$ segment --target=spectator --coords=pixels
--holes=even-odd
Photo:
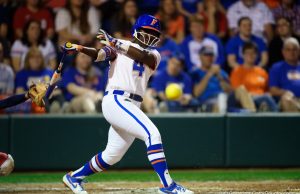
[[[185,60],[188,71],[193,71],[191,70],[195,67],[201,67],[201,62],[199,56],[199,50],[204,46],[209,46],[213,48],[214,52],[215,59],[214,64],[221,65],[223,65],[224,59],[224,50],[221,42],[219,38],[216,36],[209,33],[205,33],[204,27],[203,24],[203,20],[202,20],[198,18],[194,17],[190,19],[190,27],[191,35],[187,36],[184,40],[181,45],[181,50],[185,57]]]
[[[202,66],[197,68],[192,74],[193,84],[194,82],[193,93],[198,100],[204,110],[210,112],[217,112],[224,111],[222,107],[227,103],[223,100],[221,96],[225,93],[230,93],[231,89],[229,82],[227,73],[221,69],[219,65],[214,64],[215,58],[215,52],[213,48],[208,46],[204,46],[199,50],[198,56],[202,62]]]
[[[11,33],[13,29],[12,28],[12,21],[13,15],[16,8],[16,5],[10,1],[8,0],[3,0],[1,1],[0,2],[0,37],[3,38],[7,38],[10,40],[14,37],[10,35],[14,34],[12,33]]]
[[[264,2],[272,11],[275,7],[276,9],[279,5],[279,0],[258,0],[262,2]]]
[[[252,42],[256,44],[260,53],[257,55],[256,64],[259,66],[264,67],[267,65],[268,59],[268,54],[266,45],[262,39],[252,34],[251,35],[252,24],[251,19],[247,17],[243,17],[239,19],[238,23],[239,29],[239,33],[233,37],[229,40],[226,46],[227,58],[228,63],[231,68],[234,68],[244,63],[243,58],[242,49],[245,43],[250,42]]]
[[[225,38],[227,31],[227,19],[225,14],[224,9],[220,3],[219,0],[204,0],[203,3],[203,10],[199,12],[199,16],[203,18],[206,32],[211,33],[216,35],[221,39]]]
[[[159,41],[157,49],[161,56],[161,60],[159,65],[157,68],[157,72],[165,70],[167,66],[167,64],[170,58],[178,56],[182,55],[181,54],[179,46],[170,38],[168,36],[165,32],[166,32],[166,29],[163,23],[161,26],[161,30],[160,41]]]
[[[11,1],[7,0],[4,0],[0,1],[0,41],[2,45],[3,49],[3,62],[6,64],[11,64],[10,59],[10,53],[11,41],[13,38],[12,20],[14,11],[16,6],[16,4]]]
[[[179,12],[181,14],[188,18],[192,17],[197,11],[197,10],[202,9],[203,5],[202,4],[202,0],[176,0],[176,5]]]
[[[100,27],[100,17],[98,12],[95,7],[90,6],[88,0],[67,0],[66,8],[59,10],[56,16],[55,20],[56,32],[58,32],[59,45],[63,45],[66,41],[76,42],[82,44],[87,44],[92,43],[94,36],[98,31]]]
[[[300,42],[300,38],[293,34],[293,30],[291,21],[289,19],[282,17],[280,18],[278,18],[276,24],[276,28],[277,34],[270,43],[269,46],[269,67],[275,63],[280,61],[283,60],[282,50],[283,46],[283,42],[288,38],[293,37],[299,40]]]
[[[35,20],[40,21],[41,27],[46,33],[45,35],[49,38],[52,38],[54,34],[54,27],[53,18],[51,14],[47,9],[42,6],[42,1],[40,0],[26,0],[26,2],[24,6],[18,8],[14,16],[13,27],[15,31],[16,38],[22,38],[23,36],[23,29],[26,24],[29,20]]]
[[[260,67],[255,65],[256,58],[258,53],[258,49],[254,43],[249,42],[244,45],[242,50],[243,54],[244,62],[243,64],[235,68],[231,73],[230,79],[233,89],[237,89],[242,86],[245,87],[246,91],[249,92],[253,100],[256,105],[256,110],[271,111],[277,111],[277,106],[275,102],[271,96],[267,94],[268,86],[268,73],[264,69]]]
[[[175,4],[175,0],[162,0],[160,3],[159,11],[156,15],[157,18],[161,20],[161,21],[166,27],[168,36],[174,39],[176,43],[181,43],[185,35],[185,24],[184,17],[180,15]]]
[[[77,112],[92,113],[96,112],[96,104],[103,98],[104,83],[101,76],[98,74],[92,66],[92,61],[90,57],[82,53],[77,53],[74,66],[67,69],[63,75],[62,82],[62,89],[66,100],[70,102],[70,104],[67,112]]]
[[[12,95],[14,90],[14,73],[12,69],[9,65],[4,63],[3,58],[4,53],[4,49],[1,43],[0,44],[0,99],[1,99],[6,96]]]
[[[174,112],[183,111],[184,107],[189,105],[192,99],[192,83],[190,77],[183,70],[183,61],[182,61],[175,57],[173,57],[169,59],[167,68],[154,76],[153,79],[151,86],[156,93],[160,100],[167,104],[167,107],[170,112]],[[168,101],[165,95],[165,90],[167,86],[172,83],[176,83],[182,86],[183,92],[183,94],[181,98],[177,101]]]
[[[25,57],[25,62],[24,69],[23,69],[16,74],[15,85],[15,89],[17,94],[20,94],[25,92],[29,90],[29,86],[33,83],[35,83],[39,82],[39,81],[48,83],[49,82],[53,72],[45,67],[45,62],[42,53],[38,48],[34,47],[32,47],[28,52]]]
[[[300,36],[300,6],[296,4],[295,0],[281,0],[280,6],[274,9],[273,12],[275,19],[277,19],[283,17],[287,18],[292,22],[293,30],[294,31],[296,35]]]
[[[49,39],[44,39],[42,30],[40,22],[36,20],[29,20],[25,25],[23,31],[23,36],[22,38],[15,41],[12,46],[11,53],[12,61],[12,65],[15,71],[17,72],[23,68],[24,66],[24,60],[26,55],[28,51],[31,47],[37,47],[42,53],[45,60],[45,64],[47,68],[54,69],[56,66],[56,54],[55,49],[52,43]]]
[[[270,89],[270,93],[275,97],[280,98],[280,103],[281,109],[285,112],[300,112],[300,70],[299,55],[300,49],[299,42],[294,38],[290,37],[284,41],[283,50],[282,49],[284,60],[273,65],[269,72],[270,80],[269,85]]]
[[[135,22],[138,14],[137,6],[135,1],[133,0],[125,0],[122,5],[122,7],[118,14],[117,14],[112,22],[111,21],[112,30],[111,30],[116,38],[125,39],[131,39],[132,37],[131,29]]]
[[[46,7],[50,8],[52,10],[56,13],[58,10],[66,5],[66,0],[41,0],[43,1],[42,3],[46,5]]]
[[[239,1],[235,3],[228,9],[227,16],[229,23],[229,27],[231,31],[231,36],[232,36],[236,35],[238,27],[237,25],[240,18],[244,17],[248,17],[252,20],[253,24],[252,33],[253,34],[260,37],[264,37],[268,40],[272,40],[273,34],[272,24],[274,24],[274,19],[272,13],[269,9],[265,4],[261,2],[257,2],[256,0],[239,0]]]
[[[2,38],[0,35],[0,43],[3,50],[1,51],[3,52],[2,55],[3,55],[2,57],[3,63],[10,65],[11,64],[10,57],[10,46],[11,46],[9,41],[5,38]]]

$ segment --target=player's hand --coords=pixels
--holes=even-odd
[[[99,39],[100,43],[101,43],[108,46],[115,46],[115,45],[117,41],[118,40],[114,38],[105,31],[101,29],[100,29],[97,35],[97,39]]]
[[[61,45],[61,49],[68,54],[74,54],[76,52],[81,50],[82,48],[82,46],[77,44],[73,44],[70,42],[66,42],[62,47]]]

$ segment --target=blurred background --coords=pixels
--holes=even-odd
[[[162,21],[162,34],[158,49],[162,58],[157,71],[150,81],[142,107],[158,127],[162,133],[171,167],[185,168],[204,167],[283,167],[300,166],[299,145],[300,127],[300,46],[300,0],[125,0],[0,0],[0,100],[13,94],[25,93],[32,82],[42,81],[48,82],[62,55],[60,48],[66,41],[99,48],[103,46],[94,38],[100,27],[119,39],[131,39],[131,28],[138,16],[145,13],[154,15]],[[76,168],[106,144],[108,124],[101,115],[101,101],[105,88],[109,66],[108,61],[95,63],[87,56],[81,53],[66,57],[62,79],[50,102],[50,109],[47,111],[28,101],[20,105],[0,111],[0,151],[12,153],[16,160],[16,168],[22,170],[51,170]],[[147,164],[143,146],[134,146],[118,166],[125,168],[141,168]],[[182,87],[183,95],[179,100],[171,101],[166,98],[165,89],[170,83],[177,83]],[[85,93],[76,92],[79,87]],[[179,158],[178,152],[183,153]]]

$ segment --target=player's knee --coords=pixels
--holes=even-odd
[[[153,131],[150,135],[148,147],[150,145],[160,144],[162,143],[161,136],[160,132],[157,130]]]
[[[115,164],[121,160],[124,154],[117,154],[117,153],[106,150],[104,150],[102,156],[104,161],[110,165],[114,165]]]

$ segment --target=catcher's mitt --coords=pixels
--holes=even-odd
[[[42,83],[36,83],[38,84],[34,84],[30,86],[28,93],[28,95],[35,104],[41,107],[44,107],[45,105],[45,101],[44,103],[43,97],[45,96],[48,86],[48,84]]]

